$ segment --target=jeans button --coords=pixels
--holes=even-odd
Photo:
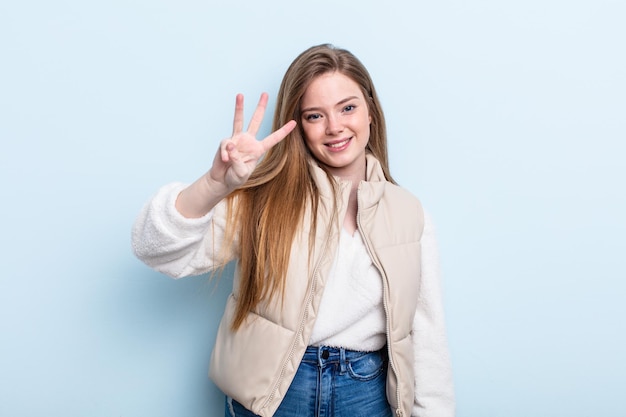
[[[329,358],[329,352],[326,350],[325,349],[322,353],[321,357],[325,360]]]

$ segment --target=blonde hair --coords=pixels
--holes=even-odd
[[[286,275],[292,243],[296,232],[301,224],[307,204],[311,206],[312,220],[309,250],[313,246],[317,220],[319,193],[309,168],[310,161],[314,158],[306,146],[302,129],[297,127],[285,139],[269,150],[245,184],[229,196],[229,221],[226,233],[226,240],[231,242],[235,234],[239,234],[239,262],[240,278],[236,310],[232,325],[234,330],[240,327],[247,315],[262,301],[284,293]],[[303,52],[294,60],[285,73],[278,94],[272,130],[276,130],[290,120],[300,121],[300,102],[307,88],[315,77],[331,72],[338,72],[349,77],[358,84],[366,98],[371,119],[370,136],[366,150],[378,159],[387,180],[393,182],[389,172],[385,121],[383,112],[369,73],[360,61],[348,51],[327,44],[312,47]],[[335,184],[332,176],[326,171],[333,188]]]

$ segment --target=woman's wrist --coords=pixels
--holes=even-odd
[[[204,216],[224,198],[231,192],[227,186],[212,179],[210,173],[207,173],[179,193],[175,206],[181,215],[188,218],[198,218]]]

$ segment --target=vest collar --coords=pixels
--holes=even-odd
[[[386,180],[380,163],[373,155],[366,153],[366,180],[359,183],[359,202],[364,205],[360,208],[367,208],[377,204],[382,197],[387,180]],[[319,167],[318,162],[312,159],[310,162],[310,171],[323,199],[333,199],[333,190],[327,175],[325,171]],[[335,177],[336,182],[339,186],[338,191],[348,187],[348,182]]]

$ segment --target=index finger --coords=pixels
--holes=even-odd
[[[297,124],[295,120],[291,120],[274,132],[269,135],[260,142],[263,147],[264,152],[270,149],[274,146],[281,141],[291,133]]]
[[[244,122],[243,117],[244,117],[243,113],[244,107],[244,98],[243,94],[237,94],[236,98],[236,102],[234,118],[233,123],[233,131],[232,136],[234,136],[238,133],[240,133],[243,129]]]

